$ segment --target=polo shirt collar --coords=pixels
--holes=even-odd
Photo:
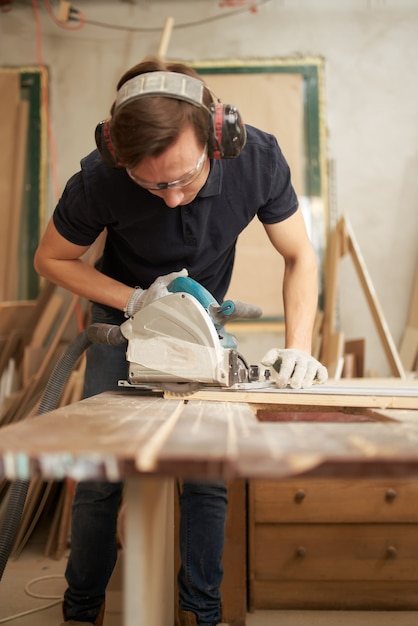
[[[221,161],[212,159],[210,161],[210,171],[207,179],[205,184],[198,194],[198,197],[208,197],[218,195],[221,193],[222,188],[223,170],[221,166]]]

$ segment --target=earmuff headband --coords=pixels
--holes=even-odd
[[[206,108],[203,99],[205,86],[202,81],[193,77],[174,72],[158,71],[141,74],[134,77],[124,83],[118,91],[115,103],[115,112],[119,110],[131,101],[139,97],[148,95],[170,97],[183,100]]]

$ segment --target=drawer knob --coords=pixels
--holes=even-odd
[[[298,546],[296,550],[296,557],[299,558],[303,558],[306,556],[307,552],[306,548],[303,546]]]
[[[385,497],[386,502],[390,503],[394,501],[397,495],[397,493],[395,489],[390,488],[386,490]]]
[[[396,547],[392,545],[390,545],[389,547],[388,545],[386,552],[387,558],[392,559],[396,558],[398,554],[398,551]]]
[[[302,502],[305,498],[306,494],[304,490],[302,489],[298,489],[295,494],[294,499],[294,501],[298,504]]]

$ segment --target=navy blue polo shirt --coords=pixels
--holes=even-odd
[[[83,246],[91,245],[103,230],[107,228],[107,236],[103,254],[96,265],[101,272],[132,287],[139,286],[146,288],[158,277],[187,267],[190,276],[199,282],[221,302],[228,288],[232,272],[237,238],[256,215],[265,224],[280,222],[293,214],[299,205],[292,185],[289,168],[274,136],[247,125],[247,143],[237,159],[213,160],[207,181],[194,200],[189,204],[173,209],[167,207],[162,199],[141,188],[131,179],[123,168],[110,168],[102,160],[97,150],[81,160],[81,170],[69,180],[53,215],[54,224],[61,235],[72,243]]]

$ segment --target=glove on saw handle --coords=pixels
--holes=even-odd
[[[147,290],[137,286],[133,291],[124,309],[126,319],[127,318],[131,317],[145,306],[162,297],[168,295],[169,292],[168,287],[176,277],[187,277],[187,269],[182,269],[182,270],[158,277],[150,286]]]

